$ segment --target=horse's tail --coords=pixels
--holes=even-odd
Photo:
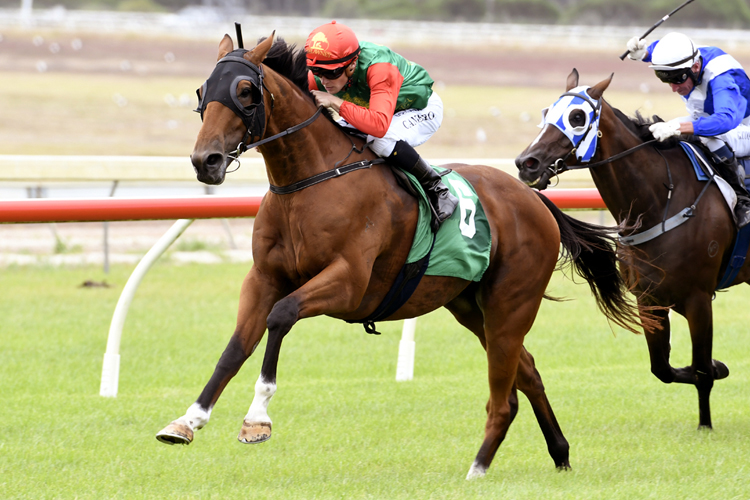
[[[614,235],[615,229],[583,222],[565,214],[551,201],[545,196],[538,192],[536,193],[554,217],[559,227],[562,247],[561,265],[571,263],[576,273],[587,281],[601,311],[614,323],[634,333],[640,333],[640,329],[651,331],[658,326],[655,318],[646,311],[639,311],[637,304],[629,296],[630,290],[625,279],[618,269],[618,264],[622,262],[617,250],[617,241]]]

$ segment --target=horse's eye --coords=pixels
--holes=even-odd
[[[579,127],[584,125],[586,121],[585,113],[579,109],[573,111],[570,115],[569,120],[570,124],[575,127]]]
[[[241,89],[239,95],[240,98],[250,98],[251,96],[251,91],[250,87],[245,87]]]

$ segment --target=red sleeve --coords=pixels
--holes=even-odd
[[[395,111],[398,95],[403,81],[403,77],[396,66],[389,63],[375,63],[367,69],[367,81],[370,92],[369,109],[346,101],[340,105],[340,114],[344,119],[358,130],[372,136],[380,138],[385,135],[390,125]]]
[[[308,71],[308,78],[309,90],[319,90],[317,84],[316,80],[314,76],[311,71]]]

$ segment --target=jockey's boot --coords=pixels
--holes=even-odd
[[[716,160],[716,171],[734,190],[737,197],[737,202],[734,209],[735,216],[738,229],[750,223],[750,194],[747,190],[745,184],[739,178],[740,167],[734,155],[726,145],[713,152]]]
[[[433,232],[437,232],[441,224],[452,215],[458,203],[458,199],[453,195],[442,181],[440,176],[427,161],[423,159],[411,145],[401,139],[396,144],[391,155],[386,158],[389,162],[414,176],[426,192],[433,214],[431,226]]]

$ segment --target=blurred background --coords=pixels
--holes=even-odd
[[[454,21],[516,23],[574,24],[595,25],[605,24],[621,26],[642,23],[652,24],[679,4],[669,0],[524,0],[415,0],[411,1],[389,0],[62,0],[20,0],[24,7],[53,8],[84,10],[111,10],[123,12],[173,12],[194,15],[201,13],[214,17],[245,15],[269,15],[327,17],[334,16],[351,18],[435,21]],[[680,15],[680,26],[735,28],[747,27],[750,22],[750,7],[745,0],[711,0],[697,3]],[[11,8],[18,6],[19,0],[0,0],[0,7]]]
[[[490,164],[515,175],[514,158],[536,137],[542,110],[557,99],[572,68],[578,68],[582,84],[592,85],[615,73],[605,97],[610,104],[628,114],[658,115],[666,119],[686,114],[681,100],[655,78],[645,63],[618,59],[630,37],[640,35],[678,5],[680,1],[590,0],[379,0],[0,0],[0,198],[206,195],[262,195],[268,188],[261,156],[252,150],[243,155],[242,167],[221,186],[209,188],[197,182],[188,158],[200,125],[195,92],[215,66],[219,41],[226,32],[234,37],[234,21],[242,23],[246,48],[273,32],[301,48],[310,30],[334,18],[352,27],[360,39],[385,44],[428,70],[446,107],[442,128],[419,151],[434,164],[455,161]],[[697,0],[676,14],[648,37],[649,42],[673,30],[683,31],[700,44],[720,46],[750,69],[750,8],[746,0]],[[102,250],[100,224],[60,224],[56,225],[5,225],[0,227],[0,254],[14,253],[16,262],[25,261],[17,255]],[[252,221],[204,221],[202,231],[189,228],[190,249],[249,249]],[[167,223],[111,223],[109,238],[114,249],[121,240],[123,252],[143,253]],[[590,175],[584,172],[562,176],[559,187],[591,187]],[[39,235],[33,247],[18,234]],[[92,227],[91,235],[83,240],[80,229]],[[153,235],[141,228],[155,227]]]

